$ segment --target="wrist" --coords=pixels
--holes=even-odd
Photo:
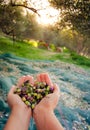
[[[45,107],[39,106],[41,107],[36,107],[34,110],[33,115],[35,120],[37,120],[39,117],[39,119],[43,117],[47,117],[49,115],[54,115],[54,114],[53,110],[44,108]]]
[[[31,113],[29,109],[31,108],[26,109],[28,108],[26,107],[18,107],[16,106],[12,108],[11,113],[9,117],[8,121],[4,130],[28,130],[30,122]]]
[[[24,118],[27,117],[25,118],[30,119],[31,115],[31,109],[26,106],[20,106],[22,107],[14,106],[11,111],[12,114],[18,117]]]

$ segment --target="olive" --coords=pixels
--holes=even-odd
[[[48,87],[47,85],[46,90],[49,91],[50,89],[49,85]]]
[[[31,107],[33,110],[35,108],[35,104],[32,104]]]
[[[25,103],[28,107],[29,106],[31,105],[29,101],[26,100]]]
[[[54,89],[53,87],[50,87],[50,92],[53,93]]]
[[[49,86],[47,83],[43,82],[37,82],[33,85],[29,83],[29,80],[25,81],[20,87],[16,88],[16,89],[14,93],[18,94],[22,99],[22,101],[28,106],[32,108],[30,109],[34,109],[36,105],[37,104],[47,95],[51,93],[53,93],[54,89],[54,88]]]
[[[22,97],[22,101],[24,101],[25,103],[26,99],[25,97],[24,97]]]

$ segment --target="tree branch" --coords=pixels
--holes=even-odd
[[[12,29],[8,31],[7,30],[6,28],[1,27],[2,31],[3,32],[8,35],[12,33],[13,31],[13,29]]]
[[[11,6],[20,6],[28,9],[32,11],[37,14],[38,14],[39,17],[40,15],[36,9],[32,7],[28,7],[27,5],[21,4],[16,4],[12,2],[12,0],[11,1]]]

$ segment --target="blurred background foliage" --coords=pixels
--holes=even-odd
[[[25,40],[29,42],[31,39],[35,39],[32,42],[32,43],[35,47],[44,48],[49,49],[47,50],[53,49],[51,50],[56,51],[57,50],[61,52],[60,47],[65,47],[71,50],[71,51],[75,51],[77,54],[82,55],[89,57],[90,55],[90,35],[89,37],[90,31],[90,1],[88,0],[59,0],[49,0],[51,6],[59,10],[60,13],[58,17],[58,21],[54,24],[50,24],[46,26],[39,24],[38,23],[36,19],[36,15],[40,15],[38,14],[38,10],[35,7],[35,1],[33,2],[33,0],[22,0],[24,1],[18,0],[20,1],[12,0],[0,0],[0,35],[8,36],[8,37],[13,39],[13,44],[16,40],[25,41]],[[36,39],[36,43],[35,41]]]

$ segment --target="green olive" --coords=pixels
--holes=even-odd
[[[35,104],[32,104],[31,107],[33,110],[35,108]]]
[[[25,97],[24,97],[22,97],[22,101],[24,101],[25,103],[26,99]]]
[[[31,96],[31,93],[26,94],[29,96]]]
[[[29,106],[31,105],[29,101],[26,100],[25,103],[28,107]]]

